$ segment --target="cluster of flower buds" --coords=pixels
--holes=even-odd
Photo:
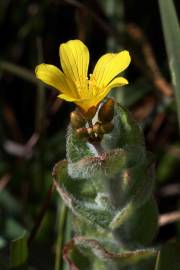
[[[113,129],[113,125],[112,121],[114,116],[114,103],[113,99],[109,98],[100,108],[98,114],[98,120],[94,125],[92,120],[96,113],[97,108],[93,107],[87,112],[86,113],[82,113],[78,108],[74,111],[71,113],[70,118],[72,127],[75,129],[79,137],[88,139],[90,141],[101,141],[103,137],[104,134],[110,133]]]

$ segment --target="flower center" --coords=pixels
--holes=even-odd
[[[88,80],[87,76],[85,79],[83,76],[79,75],[79,79],[77,80],[76,80],[75,84],[77,92],[77,94],[78,98],[83,99],[83,98],[87,98],[88,96]]]
[[[89,91],[92,97],[93,96],[97,96],[99,93],[100,89],[97,85],[97,80],[94,74],[90,74],[89,87]]]

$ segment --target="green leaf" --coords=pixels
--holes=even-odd
[[[98,166],[102,173],[102,177],[95,174],[91,178],[87,179],[80,178],[80,176],[74,179],[68,174],[68,164],[66,161],[60,162],[55,166],[54,173],[54,177],[58,184],[57,190],[67,205],[71,208],[73,212],[79,220],[86,220],[87,224],[86,229],[86,233],[89,229],[94,227],[94,233],[96,233],[97,227],[103,229],[113,232],[118,233],[120,237],[120,242],[122,239],[128,243],[131,239],[131,246],[133,241],[131,233],[135,240],[134,231],[136,231],[136,227],[139,228],[139,222],[143,216],[144,221],[143,224],[148,232],[148,237],[142,238],[141,232],[139,232],[138,237],[141,244],[147,243],[153,238],[156,231],[157,223],[157,211],[154,203],[150,204],[150,206],[144,205],[145,209],[138,208],[149,199],[153,186],[153,170],[149,162],[144,164],[141,162],[137,165],[122,171],[122,174],[120,173],[121,169],[121,159],[124,159],[121,152],[116,162],[111,162],[112,156],[105,155],[103,160],[99,157],[91,157],[90,161],[94,160],[94,169],[91,171],[96,171]],[[79,170],[83,176],[83,168],[89,165],[85,163],[83,158],[81,161],[84,165]],[[133,180],[127,181],[127,174],[130,178],[133,174]],[[144,216],[144,212],[148,211],[150,215],[146,215],[147,219]],[[128,234],[124,234],[124,230],[125,232],[128,226],[129,231]],[[147,230],[148,224],[151,224],[151,230]],[[103,166],[105,168],[105,172],[103,175]],[[131,154],[127,154],[128,159]],[[110,195],[108,195],[107,190],[109,190]],[[115,166],[117,162],[117,169]],[[119,190],[120,193],[115,192]]]
[[[67,162],[63,161],[64,162],[60,162],[55,166],[54,173],[55,180],[60,184],[57,188],[57,190],[67,205],[72,209],[74,214],[80,218],[84,219],[88,222],[92,223],[94,227],[98,224],[103,227],[107,227],[110,222],[111,222],[113,215],[110,210],[106,209],[98,204],[95,200],[97,193],[95,183],[89,181],[85,179],[72,179],[68,174],[67,166]]]
[[[26,262],[27,264],[28,253],[27,240],[27,236],[25,232],[24,233],[24,234],[17,239],[12,241],[11,243],[10,250],[10,269],[21,270],[27,269]]]
[[[159,0],[159,4],[162,22],[163,29],[164,33],[165,41],[166,46],[169,60],[169,64],[174,88],[177,106],[177,111],[179,126],[179,130],[180,128],[180,78],[179,74],[180,64],[180,29],[176,12],[174,4],[172,0]]]
[[[18,235],[22,235],[24,231],[24,229],[16,220],[11,218],[7,218],[5,226],[5,233],[7,237],[11,239],[15,239],[16,238],[20,236]]]
[[[166,244],[162,247],[158,256],[157,257],[156,265],[155,270],[176,270],[180,269],[180,255],[179,257],[180,251],[180,244],[178,243],[169,243],[171,244]]]
[[[85,237],[74,237],[72,241],[66,245],[66,257],[71,265],[73,264],[74,268],[71,269],[82,270],[87,269],[100,270],[98,269],[107,270],[115,270],[119,269],[124,270],[130,269],[128,270],[137,269],[142,270],[153,269],[157,253],[157,250],[153,249],[142,249],[131,251],[127,251],[121,252],[120,249],[116,252],[112,252],[108,249],[103,246],[99,241]],[[115,242],[114,245],[118,245]],[[91,259],[88,261],[89,257]],[[84,266],[87,264],[87,267]]]

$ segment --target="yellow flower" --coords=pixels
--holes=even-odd
[[[125,78],[121,77],[116,77],[118,74],[127,68],[131,60],[130,56],[128,51],[124,51],[117,53],[108,53],[102,56],[98,61],[96,65],[92,74],[88,77],[89,53],[88,48],[84,45],[82,41],[78,40],[71,40],[66,43],[61,44],[59,49],[60,59],[61,65],[63,72],[58,68],[52,65],[46,64],[41,64],[37,66],[35,70],[37,78],[60,91],[58,97],[67,101],[76,103],[80,108],[86,112],[91,108],[97,106],[100,101],[104,99],[112,88],[122,86],[128,84],[128,82]]]

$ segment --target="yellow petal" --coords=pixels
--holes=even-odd
[[[85,100],[81,100],[73,101],[86,112],[92,107],[96,107],[95,103],[93,99],[83,99]]]
[[[68,91],[68,86],[64,77],[64,75],[61,70],[56,67],[52,65],[46,64],[41,64],[37,66],[36,65],[35,74],[36,72],[36,77],[44,82],[49,85],[64,93],[67,93]]]
[[[130,63],[131,59],[128,51],[123,51],[121,52],[116,54],[110,53],[106,54],[99,59],[95,67],[93,72],[93,76],[96,80],[96,83],[99,88],[105,88],[114,77],[115,77],[121,72],[127,68]]]
[[[81,98],[87,97],[88,93],[88,87],[87,76],[89,61],[89,52],[87,47],[79,40],[71,40],[66,43],[61,44],[60,47],[60,57],[61,65],[66,77],[67,77],[68,81],[73,82],[76,86],[77,95]]]
[[[83,99],[76,99],[70,98],[64,95],[60,95],[57,97],[59,97],[66,100],[67,101],[73,102],[77,104],[80,107],[86,112],[92,107],[96,107],[98,104],[99,103],[108,95],[109,91],[113,88],[122,86],[128,84],[128,82],[125,78],[121,77],[117,77],[100,93],[98,94],[100,95],[91,96],[91,98]]]
[[[116,78],[110,82],[106,88],[105,92],[106,91],[108,90],[108,93],[112,88],[119,87],[120,87],[128,84],[128,80],[122,77],[118,77]]]
[[[116,78],[112,81],[111,82],[100,94],[95,97],[97,98],[94,98],[94,102],[96,105],[106,97],[112,88],[119,87],[125,85],[129,84],[128,83],[128,82],[125,78],[121,77],[118,77]]]
[[[93,100],[91,99],[77,99],[64,94],[60,94],[59,96],[58,94],[58,98],[60,98],[69,102],[73,102],[83,109],[85,111],[89,111],[87,110],[93,106]]]
[[[65,94],[61,94],[57,96],[59,97],[57,98],[60,98],[69,102],[73,102],[77,100],[77,99]]]

